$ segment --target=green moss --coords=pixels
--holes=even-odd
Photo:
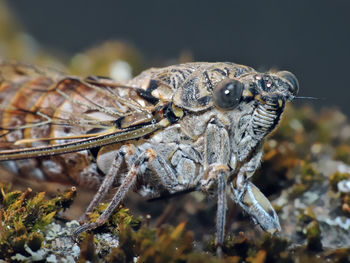
[[[122,219],[119,224],[119,246],[111,250],[109,254],[103,258],[104,262],[153,262],[157,263],[166,262],[191,262],[195,263],[204,262],[215,263],[242,262],[261,263],[265,262],[280,263],[303,262],[323,262],[328,258],[345,259],[344,251],[334,250],[328,250],[326,254],[322,254],[321,233],[318,223],[311,208],[303,210],[299,219],[299,224],[303,226],[306,239],[306,245],[295,247],[288,240],[267,234],[262,238],[248,237],[243,233],[233,236],[226,237],[223,247],[224,258],[220,259],[215,256],[216,246],[213,238],[206,251],[197,251],[194,246],[193,232],[185,230],[186,224],[182,223],[175,227],[169,226],[162,226],[156,229],[150,228],[146,225],[142,225],[139,229],[133,229],[130,224],[126,225]],[[84,262],[89,259],[85,256],[80,258],[80,262]],[[93,246],[89,246],[90,255],[93,255]],[[97,260],[90,256],[90,261]],[[92,242],[91,236],[88,244]]]
[[[126,258],[126,256],[123,250],[118,247],[116,248],[114,248],[108,256],[104,259],[106,261],[104,262],[110,263],[108,262],[112,263],[116,262],[120,263],[124,263],[128,262]]]
[[[294,184],[293,187],[293,196],[296,197],[301,195],[308,190],[308,187],[304,184],[300,183],[298,184]]]
[[[307,244],[305,249],[307,250],[314,251],[321,251],[322,249],[321,236],[321,231],[318,222],[314,213],[311,207],[301,211],[298,218],[298,224],[301,228],[302,230],[298,233],[304,235],[305,232],[305,235]]]
[[[260,247],[260,251],[266,251],[266,262],[292,262],[289,253],[284,253],[286,252],[289,245],[290,245],[287,240],[273,236],[269,235],[265,235],[263,240],[259,247]]]
[[[306,228],[307,247],[307,249],[314,251],[318,251],[322,250],[321,235],[321,230],[320,230],[318,222],[315,220],[314,220],[308,224]]]
[[[106,262],[129,262],[133,260],[133,258],[138,257],[138,262],[185,262],[186,257],[193,248],[193,236],[191,232],[185,230],[185,223],[180,224],[176,227],[164,226],[156,230],[145,227],[141,228],[137,231],[132,230],[131,226],[121,223],[120,226],[119,244],[118,248],[113,249],[110,254],[106,258]]]
[[[291,196],[293,197],[297,197],[301,195],[309,189],[312,185],[322,183],[324,179],[323,175],[310,163],[308,162],[301,162],[300,171],[300,181],[302,182],[296,183],[292,186],[293,191]]]
[[[228,236],[225,240],[223,247],[223,252],[228,255],[231,256],[235,256],[243,259],[247,257],[248,255],[248,250],[253,246],[249,242],[247,238],[247,237],[242,234],[240,234],[236,236]],[[214,252],[216,248],[214,242],[212,242],[212,251]]]
[[[27,243],[28,247],[33,251],[36,251],[40,249],[43,240],[43,236],[37,232],[33,232],[28,235]]]
[[[337,186],[339,182],[343,180],[347,180],[350,179],[350,174],[348,173],[341,173],[337,171],[329,177],[329,182],[333,191],[337,192],[338,190],[338,186]]]
[[[230,235],[226,236],[222,249],[225,255],[232,256],[242,259],[241,258],[246,256],[249,245],[247,240],[245,236],[240,234],[236,236],[232,235]],[[206,245],[208,246],[204,249],[214,255],[216,252],[217,247],[216,246],[215,238],[214,238]]]
[[[112,216],[110,216],[108,220],[100,227],[95,230],[95,232],[104,231],[108,231],[113,233],[116,235],[118,235],[120,231],[120,227],[126,225],[131,226],[135,231],[139,228],[141,224],[141,220],[138,218],[131,215],[129,209],[122,206],[119,206],[118,208]],[[108,206],[108,203],[103,203],[98,206],[98,208],[94,210],[94,212],[89,215],[90,222],[95,222],[100,216]]]
[[[324,178],[321,173],[319,173],[317,169],[311,164],[307,162],[301,165],[301,181],[305,184],[310,185],[314,183],[321,183],[324,179]]]
[[[311,221],[316,220],[316,217],[312,209],[312,208],[309,207],[309,208],[301,210],[298,218],[298,222],[302,224],[309,224]]]
[[[333,156],[333,159],[345,162],[345,163],[350,164],[350,146],[344,144],[337,147],[336,146],[335,152]]]
[[[95,248],[93,234],[86,234],[85,238],[84,239],[81,243],[80,246],[80,250],[79,261],[82,262],[96,262],[97,258],[97,256],[95,252]]]
[[[68,204],[73,200],[75,193],[75,187],[57,197],[47,201],[44,198],[45,193],[39,193],[30,198],[32,190],[28,189],[22,193],[18,191],[6,192],[9,190],[1,184],[0,186],[1,193],[0,224],[0,258],[6,260],[10,260],[12,256],[18,253],[26,255],[25,247],[26,245],[33,251],[39,250],[42,246],[42,242],[44,238],[40,231],[52,221],[55,214],[65,208],[67,207],[63,204]]]

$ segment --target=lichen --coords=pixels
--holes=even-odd
[[[350,178],[350,174],[348,173],[342,173],[338,171],[334,172],[329,178],[329,182],[331,186],[333,191],[337,192],[338,190],[338,183],[343,180],[349,180]]]
[[[1,193],[0,198],[1,205],[0,212],[0,259],[9,260],[14,256],[18,261],[21,256],[26,257],[33,257],[35,253],[43,247],[43,243],[44,237],[42,233],[43,229],[49,224],[51,223],[56,213],[67,208],[72,201],[75,195],[75,187],[55,198],[48,200],[44,199],[45,193],[43,192],[31,196],[32,191],[29,187],[25,192],[15,191],[10,191],[4,185],[0,185],[0,189]]]

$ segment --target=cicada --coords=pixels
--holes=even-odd
[[[260,73],[249,67],[228,62],[218,63],[189,63],[160,68],[151,68],[128,82],[120,83],[108,78],[98,77],[79,78],[20,64],[3,62],[0,67],[0,110],[1,144],[0,159],[3,165],[13,172],[30,176],[42,180],[51,180],[92,187],[100,187],[84,214],[89,214],[97,206],[113,185],[117,185],[118,189],[108,207],[95,223],[85,223],[74,232],[73,237],[84,231],[93,229],[103,224],[129,191],[133,189],[143,196],[152,197],[194,189],[217,197],[217,208],[216,223],[218,248],[223,243],[226,213],[226,200],[227,196],[242,207],[261,228],[271,233],[279,232],[281,228],[278,217],[269,201],[249,180],[259,166],[263,154],[262,150],[265,138],[278,124],[287,102],[293,100],[298,91],[298,81],[292,73],[285,71]]]

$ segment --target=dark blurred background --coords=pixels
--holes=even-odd
[[[113,0],[95,1],[91,0],[57,1],[38,0],[34,1],[19,0],[15,1],[5,1],[16,22],[22,30],[35,39],[40,46],[67,59],[78,52],[108,40],[115,39],[126,41],[141,52],[146,66],[159,66],[183,55],[197,61],[230,61],[251,66],[259,70],[267,70],[271,68],[288,69],[298,76],[301,88],[299,96],[313,96],[325,99],[314,101],[304,101],[304,103],[312,103],[316,107],[327,105],[339,107],[349,115],[349,95],[350,27],[350,0],[337,0],[307,1],[303,0],[283,1],[261,1],[257,0],[239,1],[211,1],[207,0],[197,1],[162,1],[158,0],[136,1],[119,1]]]

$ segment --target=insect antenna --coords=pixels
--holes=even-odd
[[[321,100],[322,99],[322,100],[326,98],[319,98],[310,96],[296,96],[298,97],[294,97],[294,99],[302,99],[317,100]]]

